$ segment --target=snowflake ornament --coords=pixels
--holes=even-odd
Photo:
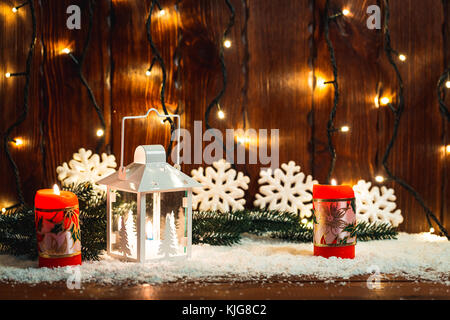
[[[313,208],[312,201],[312,193],[313,185],[319,183],[310,175],[306,176],[303,172],[300,171],[300,166],[296,166],[295,161],[291,161],[287,164],[282,164],[281,169],[277,168],[272,173],[272,169],[260,171],[260,178],[258,182],[260,185],[259,192],[256,196],[256,200],[254,201],[254,205],[262,209],[268,207],[269,210],[274,210],[285,211],[295,213],[300,213],[300,217],[311,217]]]
[[[86,150],[82,147],[77,153],[74,153],[73,158],[68,165],[65,161],[61,166],[58,166],[56,170],[59,179],[64,185],[77,184],[84,182],[91,182],[97,190],[103,190],[103,186],[100,186],[94,183],[103,178],[115,172],[115,167],[117,166],[114,155],[108,155],[104,153],[101,156],[101,161],[99,155],[94,153],[90,150]]]
[[[207,167],[205,170],[201,167],[196,170],[191,171],[192,177],[203,185],[203,188],[194,188],[193,204],[193,208],[203,211],[210,210],[224,212],[228,212],[231,210],[243,210],[246,201],[243,198],[245,194],[244,190],[247,190],[250,179],[241,172],[237,173],[235,169],[230,169],[231,164],[222,159],[212,164],[212,167]]]
[[[403,222],[403,217],[400,209],[395,210],[396,206],[395,200],[394,189],[389,189],[384,186],[380,188],[376,186],[371,187],[371,182],[367,182],[364,180],[360,180],[353,188],[356,200],[356,215],[358,221],[379,222],[388,223],[395,227],[396,227]]]

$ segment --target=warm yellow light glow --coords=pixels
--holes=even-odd
[[[20,146],[24,144],[24,143],[23,139],[19,138],[15,138],[14,140],[14,144],[17,146]]]
[[[224,119],[225,117],[225,113],[221,110],[219,110],[218,113],[218,118],[220,119]]]
[[[229,48],[230,48],[232,44],[230,40],[225,40],[224,43],[224,47]]]
[[[13,13],[15,13],[19,10],[15,7],[13,7],[12,10]]]
[[[450,81],[447,81],[445,85],[446,85],[446,87],[450,89]]]
[[[163,9],[159,11],[159,16],[162,16],[166,14],[164,13],[166,13],[164,9]]]
[[[331,179],[331,185],[336,186],[337,184],[337,180],[335,179]]]
[[[5,213],[6,212],[6,208],[2,208],[2,213]]]
[[[5,73],[5,77],[8,78],[12,77],[10,76],[12,75],[8,72],[9,73]]]
[[[68,54],[71,52],[69,48],[65,48],[61,51],[63,52],[61,53]]]
[[[383,97],[380,99],[380,103],[383,105],[388,105],[386,104],[390,103],[390,99],[387,97]]]
[[[151,76],[151,71],[150,70],[146,70],[146,74],[145,72],[146,76],[150,77],[148,76]]]
[[[404,61],[406,61],[407,57],[403,54],[401,54],[397,57],[399,57],[399,60]]]
[[[350,128],[347,126],[342,126],[340,130],[342,131],[340,132],[349,132]]]
[[[60,195],[60,190],[57,184],[56,183],[53,187],[53,191],[55,195]]]
[[[104,134],[104,130],[103,129],[99,129],[96,131],[96,135],[99,137],[103,136]]]
[[[304,224],[305,224],[309,221],[305,218],[304,218],[300,221]]]
[[[445,147],[446,153],[449,153],[450,155],[450,145],[448,145]]]
[[[350,14],[350,11],[347,9],[343,9],[342,12],[343,15],[346,16]]]
[[[434,231],[436,230],[432,227],[431,227],[429,232],[432,233],[436,232]]]
[[[325,83],[326,81],[322,78],[317,78],[317,82],[316,83],[318,88],[322,89],[325,88],[326,84]]]
[[[377,176],[376,175],[375,180],[380,183],[384,181],[384,177],[379,175],[380,176]]]

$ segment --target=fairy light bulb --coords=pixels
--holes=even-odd
[[[348,9],[344,9],[343,8],[342,13],[344,16],[347,16],[351,13],[350,12]]]
[[[218,113],[218,118],[220,119],[224,119],[225,117],[225,113],[221,110],[219,110]]]
[[[99,129],[96,131],[96,135],[99,137],[102,137],[104,134],[104,130],[103,129]]]
[[[432,226],[429,231],[430,233],[434,233],[435,231],[435,230]]]
[[[349,126],[342,126],[340,130],[342,131],[340,132],[349,132],[350,129]]]
[[[380,99],[380,103],[383,105],[388,105],[386,104],[390,103],[390,99],[387,97],[383,97]]]
[[[159,16],[164,16],[166,12],[165,11],[164,9],[163,9],[159,11]]]
[[[325,80],[322,78],[318,78],[316,83],[318,88],[322,89],[325,88],[326,84],[325,85]]]
[[[450,145],[448,145],[445,147],[446,153],[450,154]]]
[[[17,146],[20,146],[24,144],[24,143],[23,139],[19,138],[15,138],[14,140],[14,144]]]
[[[445,86],[450,89],[450,80],[446,82]]]
[[[69,48],[65,48],[61,51],[63,52],[61,53],[68,54],[71,52]]]
[[[397,57],[399,57],[399,60],[403,62],[406,61],[407,57],[403,54],[401,54]]]
[[[15,7],[13,7],[12,10],[13,13],[15,13],[19,10]]]
[[[337,180],[335,179],[331,179],[331,185],[336,186],[337,186]]]
[[[304,224],[307,224],[308,220],[305,218],[304,218],[300,221]]]
[[[2,213],[5,213],[6,212],[6,208],[2,208]]]
[[[229,48],[231,47],[231,41],[229,40],[225,40],[224,43],[224,47]]]
[[[5,77],[8,78],[12,77],[11,76],[11,75],[8,71],[6,74],[5,72]]]
[[[383,182],[384,181],[384,177],[379,175],[375,177],[375,180],[379,183]]]
[[[151,71],[150,70],[146,70],[146,72],[145,73],[147,77],[151,76]]]

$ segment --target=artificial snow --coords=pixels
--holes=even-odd
[[[312,255],[312,244],[296,244],[258,238],[246,237],[239,244],[229,247],[221,247],[205,245],[193,245],[193,254],[191,260],[165,260],[142,264],[118,261],[106,256],[97,262],[84,262],[80,268],[81,274],[81,282],[96,282],[106,284],[135,283],[157,283],[177,281],[201,281],[206,279],[226,279],[233,281],[259,279],[267,279],[273,276],[292,277],[311,277],[315,279],[335,279],[344,280],[353,276],[366,275],[378,267],[381,276],[385,275],[445,283],[450,286],[450,242],[445,238],[426,233],[418,234],[399,233],[398,240],[383,240],[358,243],[356,247],[356,258],[352,260],[335,258],[326,259]],[[37,262],[0,254],[0,281],[9,281],[27,283],[66,281],[73,273],[67,267],[54,269],[37,268]]]

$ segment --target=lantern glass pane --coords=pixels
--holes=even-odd
[[[185,196],[185,191],[175,192],[154,193],[146,195],[146,259],[163,258],[167,258],[186,255],[187,251],[187,211],[183,206],[183,199]]]
[[[111,223],[111,232],[110,237],[111,247],[111,253],[126,258],[137,259],[137,194],[121,191],[116,191],[115,201],[111,205],[112,212]]]

